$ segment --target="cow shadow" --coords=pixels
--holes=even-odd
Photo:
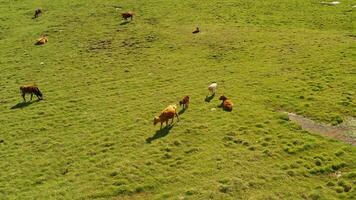
[[[17,103],[17,104],[11,107],[11,109],[15,109],[24,108],[32,104],[40,101],[38,98],[37,100],[24,102]]]
[[[169,134],[170,130],[174,127],[174,124],[171,124],[161,129],[156,131],[156,132],[153,136],[146,139],[146,143],[150,143],[155,140],[160,138],[164,137]]]
[[[215,93],[209,96],[206,96],[205,98],[205,102],[209,102],[215,97]]]
[[[127,20],[128,21],[124,21],[120,23],[121,27],[123,25],[125,25],[129,23],[131,22]]]
[[[181,115],[185,113],[183,112],[185,112],[187,108],[185,108],[181,109],[178,113],[178,115]]]

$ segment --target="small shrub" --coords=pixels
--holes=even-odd
[[[331,166],[334,171],[335,169],[335,171],[342,168],[346,166],[346,163],[342,162],[340,163],[334,164]]]
[[[306,144],[304,144],[300,150],[304,150],[304,151],[312,148],[312,145],[308,143]]]
[[[343,189],[344,187],[344,192],[349,192],[351,189],[352,188],[351,185],[344,185]]]
[[[355,179],[356,177],[356,172],[351,172],[345,176],[350,179]]]
[[[230,189],[229,186],[230,185],[220,185],[219,187],[219,191],[223,193],[228,193]]]
[[[114,195],[118,195],[129,194],[133,193],[132,189],[126,185],[122,185],[120,186],[116,189],[114,193],[116,194]]]
[[[163,155],[163,159],[168,159],[172,158],[172,155],[168,153],[166,153]]]
[[[245,146],[249,146],[249,143],[246,141],[245,140],[242,144]]]
[[[244,141],[241,139],[237,139],[233,141],[235,144],[240,144]]]
[[[314,162],[316,166],[321,166],[322,165],[322,161],[318,159],[317,158]]]
[[[313,192],[313,193],[309,195],[309,198],[313,200],[318,200],[322,198],[320,194],[316,192]]]
[[[118,175],[118,172],[114,171],[109,174],[111,177],[114,177]]]
[[[198,194],[198,193],[195,189],[192,188],[188,190],[184,193],[189,196],[196,194]]]
[[[325,166],[327,167],[316,167],[311,169],[310,172],[312,174],[320,174],[329,173],[333,171],[329,166]]]
[[[339,180],[337,183],[337,185],[342,186],[346,185],[346,182],[343,180]]]
[[[342,187],[338,187],[334,190],[338,193],[342,193],[344,190],[344,188]]]
[[[343,121],[343,119],[339,116],[333,116],[331,119],[331,124],[334,126],[341,124]]]
[[[250,146],[248,149],[252,151],[253,151],[257,148],[254,146]]]
[[[295,172],[291,170],[288,170],[287,173],[289,176],[295,176]]]
[[[290,168],[293,169],[295,169],[299,167],[297,163],[292,163],[291,165],[290,163]]]
[[[272,156],[273,155],[271,151],[270,153],[270,150],[266,149],[263,151],[264,154],[268,156]]]
[[[182,143],[180,142],[182,141],[176,140],[172,143],[176,146],[180,146]]]
[[[306,163],[307,164],[302,165],[307,169],[310,169],[311,167],[311,165]]]
[[[143,192],[147,192],[153,190],[155,187],[155,185],[151,183],[146,184],[148,183],[145,184],[136,186],[135,190],[133,190],[137,193]]]
[[[340,150],[336,152],[335,151],[335,155],[339,157],[345,153],[344,151]]]
[[[289,118],[287,113],[283,113],[279,115],[278,118],[284,121],[289,121]]]
[[[247,127],[242,127],[244,126],[238,128],[240,129],[237,130],[242,131],[247,130]]]
[[[227,136],[224,136],[223,140],[226,141],[233,141],[234,139],[234,137],[232,136],[225,135]]]
[[[259,123],[255,125],[257,128],[263,128],[265,126],[263,124]]]
[[[336,186],[335,185],[335,183],[331,182],[330,180],[326,185],[330,187]]]
[[[269,145],[268,143],[264,142],[260,145],[264,147],[265,147]]]
[[[289,166],[285,164],[284,163],[281,167],[282,170],[286,170],[289,169]]]
[[[284,151],[289,154],[295,154],[296,152],[297,151],[293,148],[288,147],[284,148]]]

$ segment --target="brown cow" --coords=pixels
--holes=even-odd
[[[176,116],[179,122],[179,119],[177,111],[177,106],[175,105],[169,105],[168,107],[164,109],[158,117],[156,116],[153,121],[155,126],[159,122],[161,123],[161,127],[159,128],[162,128],[162,125],[165,121],[166,123],[166,127],[168,124],[169,119],[172,119],[171,123],[173,123],[174,117]]]
[[[227,111],[232,111],[233,105],[232,101],[223,95],[221,96],[220,96],[219,100],[222,100],[223,101],[222,104],[223,109]]]
[[[42,36],[42,37],[36,40],[38,41],[34,44],[37,45],[42,45],[48,42],[48,38],[46,36]]]
[[[42,14],[42,10],[39,8],[40,9],[36,9],[35,12],[34,17],[32,18],[37,18],[38,17]]]
[[[183,109],[184,109],[188,108],[189,104],[190,98],[189,96],[186,96],[179,102],[180,106],[183,105]]]
[[[38,99],[41,100],[43,99],[43,96],[41,92],[38,87],[33,84],[29,85],[25,85],[20,87],[20,90],[22,94],[22,96],[25,102],[26,102],[26,100],[25,95],[27,94],[31,94],[31,98],[30,99],[31,101],[34,93]]]
[[[191,33],[195,34],[200,32],[200,31],[199,27],[196,27],[196,30]]]
[[[125,12],[121,14],[124,19],[127,20],[129,17],[132,21],[133,19],[133,17],[134,13],[130,11],[126,12]]]

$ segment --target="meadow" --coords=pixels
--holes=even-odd
[[[0,199],[228,199],[353,199],[356,195],[356,146],[308,132],[288,120],[287,112],[293,112],[311,119],[336,126],[356,116],[355,96],[356,68],[356,40],[355,0],[346,0],[335,6],[321,5],[318,0],[271,0],[265,1],[243,0],[206,1],[190,0],[132,0],[120,1],[0,0]],[[190,106],[172,126],[159,131],[159,125],[153,127],[153,117],[170,104],[177,104],[185,94],[191,97]],[[35,82],[44,94],[44,100],[23,104],[19,86]],[[232,99],[234,106],[233,112],[222,111],[218,97],[223,94]],[[214,81],[218,83],[217,95],[209,102],[204,102],[208,85]],[[135,13],[133,21],[125,22],[119,13],[130,10]],[[47,34],[49,42],[42,46],[34,46],[35,40],[43,34]],[[36,8],[43,8],[43,15],[32,20]],[[202,30],[199,34],[191,34],[197,26]]]

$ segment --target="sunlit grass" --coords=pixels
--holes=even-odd
[[[0,84],[0,199],[239,199],[349,199],[355,195],[355,148],[349,145],[309,133],[289,121],[280,111],[294,112],[324,123],[337,124],[343,119],[356,116],[354,99],[355,67],[354,27],[352,1],[346,1],[337,6],[321,6],[317,0],[271,1],[166,1],[161,0],[133,1],[38,1],[0,1]],[[180,117],[180,121],[161,131],[153,125],[153,117],[169,104],[176,103],[186,94],[191,98],[190,106]],[[36,82],[44,95],[45,100],[14,108],[22,99],[19,93],[19,85]],[[233,112],[223,112],[217,97],[223,94],[234,100]],[[209,103],[204,101],[208,86],[213,80],[219,84],[216,97]],[[131,9],[136,13],[133,22],[123,23],[119,13]],[[42,46],[32,45],[42,33],[48,34],[49,42]],[[36,20],[30,19],[37,7],[43,8],[44,14]],[[193,35],[196,26],[200,27],[201,33]],[[338,178],[334,175],[338,170],[343,174]]]

